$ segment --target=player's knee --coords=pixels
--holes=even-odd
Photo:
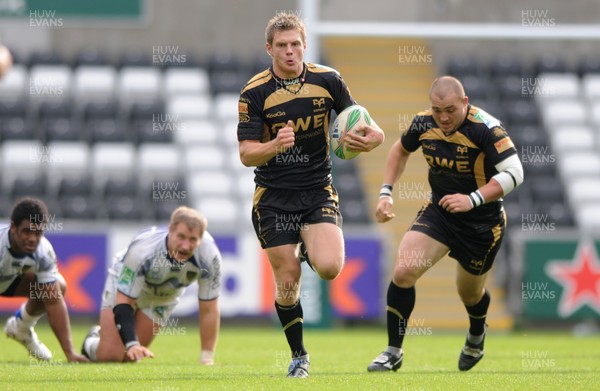
[[[473,306],[477,304],[481,300],[482,294],[480,291],[467,290],[463,290],[459,289],[458,292],[462,302],[467,306]]]
[[[321,279],[328,280],[332,280],[336,278],[340,273],[343,267],[343,259],[339,259],[329,263],[314,265],[318,274]]]
[[[399,267],[395,267],[393,275],[393,280],[394,284],[401,288],[409,288],[415,285],[418,278],[416,274],[407,269]]]

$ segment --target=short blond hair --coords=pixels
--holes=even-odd
[[[180,223],[184,223],[190,229],[194,229],[198,228],[200,231],[200,235],[201,237],[207,228],[207,220],[205,216],[200,213],[196,210],[185,206],[181,206],[176,208],[171,215],[170,224],[170,228],[172,229]]]
[[[430,90],[429,96],[435,95],[441,97],[442,99],[447,95],[451,93],[455,93],[461,100],[465,97],[465,93],[464,88],[462,84],[457,78],[450,76],[442,76],[435,79],[432,84]]]
[[[304,22],[302,20],[299,16],[291,12],[279,12],[272,18],[269,21],[266,28],[265,33],[266,42],[270,45],[272,45],[275,33],[279,31],[296,30],[301,33],[302,40],[305,44],[306,40],[306,34]]]

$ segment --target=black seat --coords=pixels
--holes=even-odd
[[[600,73],[600,56],[594,56],[590,55],[581,60],[578,65],[578,72],[580,76],[590,73]]]
[[[96,119],[88,121],[86,125],[86,133],[89,137],[90,143],[103,142],[123,142],[127,141],[127,137],[125,127],[122,122],[112,119]]]
[[[131,121],[142,120],[153,121],[163,115],[165,108],[163,102],[159,101],[135,101],[131,106],[129,114]]]
[[[131,66],[146,67],[153,65],[152,58],[147,50],[136,49],[132,49],[123,53],[120,57],[118,61],[118,66],[119,68]]]
[[[46,142],[59,141],[79,141],[82,135],[81,128],[69,118],[47,118],[41,124],[41,133],[42,137]]]
[[[477,60],[477,56],[465,55],[461,55],[459,56],[455,56],[449,59],[446,65],[446,74],[461,79],[466,76],[480,76],[484,73],[484,69],[482,65]]]
[[[184,199],[180,200],[174,199],[172,200],[163,200],[156,202],[151,203],[154,215],[154,220],[161,222],[168,222],[170,219],[172,213],[177,207],[182,206],[188,206],[185,201],[188,201]]]
[[[109,62],[105,54],[101,51],[97,49],[91,48],[85,48],[78,51],[75,56],[73,62],[73,67],[84,66],[101,66],[108,65]]]
[[[522,99],[518,100],[512,100],[503,104],[508,122],[512,125],[518,125],[522,126],[527,125],[539,125],[540,121],[540,116],[539,111],[534,101],[530,99]]]
[[[467,75],[461,79],[466,95],[471,99],[489,99],[488,90],[490,82],[487,78],[479,77],[471,75]]]
[[[131,126],[136,137],[138,143],[173,143],[173,128],[169,128],[168,126],[158,127],[157,123],[151,120],[137,120],[132,123]]]
[[[49,50],[45,50],[43,51],[36,51],[31,54],[29,58],[29,67],[36,65],[62,65],[66,63],[59,53]]]
[[[77,175],[75,176],[66,176],[62,178],[59,184],[58,191],[58,197],[71,196],[79,196],[90,197],[92,193],[92,181],[89,175]]]
[[[107,215],[110,220],[117,220],[124,221],[139,220],[145,217],[144,212],[144,208],[138,197],[124,196],[119,196],[115,197],[106,198],[105,204]]]
[[[35,132],[33,122],[21,117],[6,117],[1,119],[0,120],[0,140],[4,141],[7,140],[31,140],[35,138]]]
[[[27,116],[28,108],[27,102],[23,99],[0,99],[0,118],[5,117],[20,117],[24,118]]]
[[[565,62],[563,58],[557,55],[547,54],[542,56],[535,61],[534,68],[537,75],[544,73],[563,73],[568,71],[567,67]]]
[[[370,214],[363,199],[361,198],[346,198],[341,200],[340,205],[340,209],[344,219],[344,223],[353,224],[366,224],[370,222]]]
[[[72,113],[73,105],[70,101],[62,99],[52,99],[41,102],[39,109],[39,116],[41,120],[48,118],[55,118],[59,117],[63,118],[67,117],[71,117]]]
[[[43,175],[39,175],[34,177],[24,177],[16,178],[13,184],[11,193],[13,200],[19,199],[28,196],[44,199],[47,194],[47,183],[46,179]]]
[[[86,103],[83,110],[83,115],[85,120],[98,119],[116,119],[118,114],[118,107],[115,101],[111,100],[103,100],[99,101],[91,101]]]
[[[106,183],[104,184],[104,188],[103,193],[105,198],[125,196],[130,196],[132,197],[137,195],[137,186],[134,178],[115,176],[107,179]]]
[[[507,54],[503,54],[497,56],[492,59],[489,66],[491,75],[494,78],[510,76],[515,76],[521,78],[526,72],[525,67],[518,56]]]
[[[79,195],[67,195],[59,198],[60,209],[64,218],[69,219],[91,220],[97,218],[98,214],[98,209],[96,204],[90,198]]]
[[[515,99],[521,99],[528,98],[532,97],[532,94],[528,94],[527,88],[524,89],[524,80],[522,77],[514,75],[508,75],[504,76],[500,76],[494,79],[494,83],[497,91],[501,99],[508,101]]]
[[[559,203],[564,202],[564,198],[563,185],[560,180],[558,180],[554,177],[536,176],[528,179],[528,183],[532,197],[532,201],[534,204],[541,203]]]

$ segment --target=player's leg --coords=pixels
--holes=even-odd
[[[486,327],[486,317],[490,302],[490,294],[485,288],[486,280],[502,241],[504,230],[503,221],[501,224],[494,226],[489,232],[466,234],[467,233],[457,234],[456,243],[450,255],[458,260],[456,283],[459,296],[465,306],[469,319],[470,326],[467,335],[465,344],[460,353],[458,366],[461,371],[468,371],[483,358]]]
[[[286,244],[265,249],[267,253],[273,272],[276,286],[275,301],[275,306],[277,314],[282,326],[292,353],[292,362],[288,371],[288,376],[293,377],[308,377],[308,372],[309,358],[303,342],[303,309],[299,298],[300,292],[300,287],[301,267],[296,257],[296,244]]]
[[[409,318],[414,308],[416,299],[415,286],[418,279],[448,252],[448,247],[430,236],[418,231],[408,231],[403,237],[398,249],[392,280],[389,285],[387,293],[387,319],[388,347],[368,367],[368,371],[383,371],[396,370],[400,368],[403,356],[402,346]]]
[[[19,342],[25,346],[32,357],[43,360],[49,360],[53,357],[50,351],[38,338],[34,328],[38,321],[46,312],[44,301],[49,292],[44,289],[44,284],[38,283],[33,272],[27,272],[20,277],[9,290],[11,290],[10,295],[14,297],[25,297],[29,298],[12,317],[8,319],[4,329],[7,336]],[[62,275],[58,274],[58,278],[56,282],[59,286],[61,294],[64,295],[66,291],[66,283]]]
[[[341,228],[337,225],[325,222],[326,223],[309,224],[301,232],[301,237],[304,244],[313,269],[322,279],[331,280],[337,277],[343,268],[345,255],[343,234]]]

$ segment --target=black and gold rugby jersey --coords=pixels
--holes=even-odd
[[[295,190],[324,187],[331,184],[331,162],[329,152],[329,127],[330,113],[332,109],[339,113],[348,106],[356,104],[339,73],[332,68],[310,63],[304,65],[302,76],[294,79],[281,79],[274,75],[272,67],[254,76],[242,89],[238,107],[239,114],[238,141],[249,140],[258,140],[266,142],[275,138],[279,129],[285,126],[288,120],[293,121],[295,134],[295,145],[286,151],[279,153],[265,164],[255,168],[255,183],[262,187]]]
[[[417,114],[410,126],[401,137],[402,146],[409,152],[415,152],[420,145],[424,156],[430,167],[428,179],[432,190],[432,203],[439,208],[438,202],[444,195],[457,193],[469,194],[487,183],[497,172],[495,165],[517,152],[502,123],[482,109],[469,105],[466,118],[454,133],[446,136],[434,120],[431,109]],[[455,214],[444,211],[450,217],[475,222],[496,221],[502,206],[500,200],[482,205],[467,212]]]

